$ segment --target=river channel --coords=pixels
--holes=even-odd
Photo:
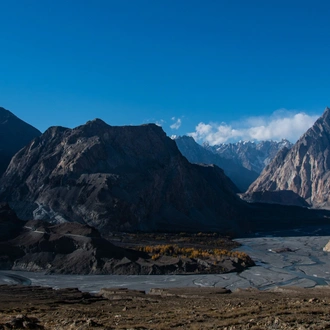
[[[257,233],[254,237],[237,239],[242,246],[236,250],[243,251],[249,254],[257,265],[239,273],[233,273],[213,275],[141,275],[137,276],[109,275],[46,275],[39,273],[12,271],[0,271],[0,284],[16,284],[49,286],[55,288],[76,287],[83,291],[96,292],[105,287],[120,287],[147,291],[153,288],[186,287],[225,287],[231,290],[239,288],[255,287],[261,290],[270,289],[275,287],[288,286],[313,287],[319,285],[328,285],[330,281],[330,253],[324,252],[323,248],[330,239],[330,227],[313,228],[312,227],[291,231],[259,235]]]

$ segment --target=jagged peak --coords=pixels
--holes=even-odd
[[[16,116],[10,111],[2,107],[0,107],[0,119],[5,120],[3,119],[8,119],[10,118],[19,120],[20,119]]]
[[[87,121],[85,125],[89,125],[92,126],[96,125],[101,126],[99,125],[105,126],[109,126],[108,124],[101,119],[99,118],[95,118],[95,119],[88,121]]]
[[[297,142],[297,143],[302,140],[307,136],[309,136],[309,135],[319,131],[320,127],[324,127],[322,128],[329,132],[330,131],[329,126],[330,128],[330,108],[328,107],[326,107],[323,113],[315,122],[312,127],[309,128],[300,138]]]
[[[148,124],[144,124],[137,126],[130,126],[132,127],[139,128],[143,127],[147,128],[152,131],[159,135],[159,136],[166,137],[167,137],[166,133],[165,132],[162,127],[163,126],[158,125],[154,123],[146,123]]]
[[[131,127],[145,127],[153,129],[157,131],[162,132],[165,134],[164,130],[163,130],[162,126],[158,125],[154,123],[148,123],[140,125],[134,126],[136,125],[131,125]]]
[[[59,126],[51,126],[42,134],[42,138],[43,137],[51,136],[52,138],[56,136],[56,135],[65,131],[69,129],[70,128]]]
[[[163,128],[159,125],[154,123],[146,123],[139,125],[142,126],[147,126],[154,127]]]
[[[330,108],[328,107],[326,107],[324,111],[322,117],[321,115],[320,120],[321,118],[327,120],[329,120],[330,118]]]
[[[73,131],[77,134],[91,135],[98,134],[100,130],[102,130],[106,129],[110,127],[110,125],[109,125],[101,119],[97,118],[95,118],[95,119],[87,121],[85,124],[78,126],[73,129]]]
[[[0,106],[0,112],[11,113],[10,111]]]
[[[193,141],[191,140],[195,141],[193,137],[192,136],[184,135],[180,136],[176,135],[174,137],[175,140],[186,140]]]

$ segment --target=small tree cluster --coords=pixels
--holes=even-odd
[[[248,261],[250,258],[246,253],[237,251],[231,251],[223,249],[201,249],[184,247],[180,247],[177,245],[156,245],[152,246],[148,246],[140,247],[139,250],[148,253],[152,255],[152,259],[155,260],[162,256],[166,256],[194,258],[203,258],[201,259],[210,258],[215,258],[217,261],[224,257],[234,257],[246,261]]]

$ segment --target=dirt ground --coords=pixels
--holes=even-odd
[[[133,329],[261,329],[330,329],[330,289],[326,287],[321,287],[317,289],[283,288],[276,291],[260,292],[256,290],[242,290],[232,293],[225,289],[217,288],[154,289],[148,294],[138,291],[131,291],[123,289],[108,289],[100,291],[103,295],[95,296],[72,289],[53,290],[48,288],[20,286],[5,286],[0,286],[0,329]]]

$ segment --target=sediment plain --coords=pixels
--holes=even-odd
[[[114,287],[148,291],[152,288],[195,287],[224,287],[233,291],[239,289],[252,287],[262,290],[289,285],[309,288],[319,285],[328,285],[330,281],[330,257],[328,252],[324,252],[323,248],[330,239],[330,226],[323,227],[306,227],[294,230],[269,233],[265,235],[237,239],[241,246],[234,250],[246,252],[254,261],[257,265],[238,273],[213,274],[201,275],[141,275],[132,276],[118,275],[45,275],[41,273],[6,271],[0,271],[0,284],[17,284],[17,276],[21,276],[18,283],[30,280],[32,285],[48,286],[58,288],[76,287],[83,291],[97,292],[104,287]],[[311,232],[311,236],[306,235]]]

